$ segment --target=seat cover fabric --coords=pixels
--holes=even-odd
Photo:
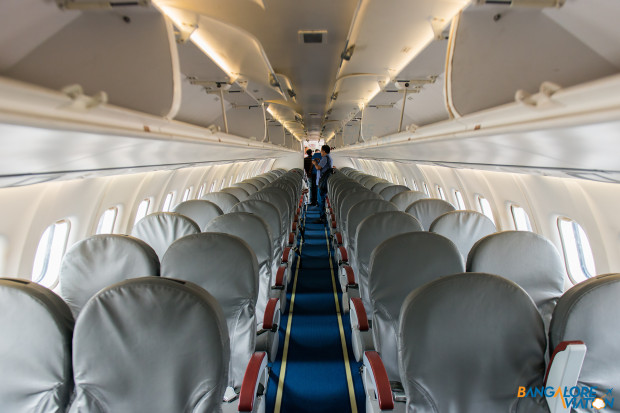
[[[242,182],[251,184],[259,190],[269,183],[270,182],[266,181],[265,182],[261,180],[256,177],[252,178],[251,178],[243,180]]]
[[[203,232],[204,230],[211,220],[223,214],[223,211],[215,203],[204,200],[189,200],[181,203],[174,207],[172,211],[173,212],[186,216],[196,223]]]
[[[200,233],[200,227],[193,221],[189,218],[176,213],[160,212],[148,215],[136,223],[133,228],[131,235],[144,241],[156,252],[160,260],[161,260],[168,247],[176,240],[184,236],[193,234]]]
[[[157,254],[146,242],[132,236],[108,234],[101,234],[92,236],[74,244],[64,255],[59,273],[60,285],[60,295],[69,306],[75,318],[88,300],[100,290],[113,284],[132,278],[151,276],[159,276],[160,263]]]
[[[392,198],[399,193],[408,191],[410,190],[407,186],[401,185],[391,185],[384,188],[384,189],[380,191],[380,195],[387,201],[391,201]]]
[[[290,228],[289,207],[286,194],[282,189],[268,187],[254,194],[250,197],[250,201],[254,199],[269,202],[277,208],[280,215],[280,230],[279,235],[281,239],[288,235],[288,229]]]
[[[256,304],[256,316],[258,325],[262,322],[272,283],[273,265],[274,258],[272,252],[272,238],[267,224],[260,216],[246,212],[232,212],[213,220],[207,228],[205,232],[218,232],[225,233],[236,236],[242,239],[249,245],[256,256],[259,269],[259,287],[258,298]]]
[[[380,181],[371,187],[371,190],[376,193],[381,195],[381,191],[387,187],[395,185],[393,183],[386,181]]]
[[[231,194],[237,198],[240,202],[248,199],[250,194],[244,189],[243,188],[234,186],[235,187],[231,187],[223,188],[219,191]]]
[[[618,398],[617,391],[620,387],[620,366],[617,362],[620,358],[620,319],[618,315],[620,311],[620,274],[604,274],[592,278],[576,285],[564,293],[558,302],[553,314],[550,330],[550,352],[562,341],[581,340],[587,345],[587,351],[577,384],[579,388],[590,387],[597,387],[595,392],[598,397],[604,399]],[[620,406],[616,400],[612,408],[608,405],[600,411],[607,412],[620,412]],[[574,413],[585,413],[593,410],[582,408],[574,408]],[[611,395],[607,394],[608,389],[614,389]]]
[[[63,413],[69,402],[73,387],[71,356],[71,342],[74,324],[69,307],[53,292],[35,283],[20,279],[0,278],[0,411],[9,412]]]
[[[228,213],[232,207],[240,201],[238,198],[231,194],[226,192],[211,192],[203,195],[201,199],[213,202],[214,203],[219,206],[223,213]]]
[[[272,244],[272,251],[274,258],[279,258],[282,253],[282,247],[284,240],[280,238],[281,224],[280,213],[274,205],[266,201],[254,199],[241,202],[231,209],[230,213],[239,212],[246,212],[258,215],[265,220],[269,227]]]
[[[400,381],[398,368],[397,345],[398,324],[401,305],[409,293],[419,287],[442,276],[464,272],[463,260],[456,246],[448,239],[436,234],[425,232],[411,232],[391,237],[376,247],[371,256],[369,278],[369,295],[372,307],[373,339],[376,350],[380,353],[390,380]]]
[[[408,190],[395,194],[390,200],[390,202],[394,203],[400,211],[406,211],[407,207],[413,203],[421,199],[427,199],[430,197],[423,192],[419,191],[412,191]]]
[[[399,329],[399,363],[407,400],[407,413],[436,413],[440,412],[467,413],[495,412],[536,413],[548,412],[545,398],[517,397],[518,386],[541,387],[545,371],[544,354],[546,341],[541,319],[528,295],[516,284],[499,276],[477,273],[465,273],[445,277],[420,287],[408,295],[402,306]]]
[[[76,397],[71,407],[70,413],[145,412],[219,412],[226,384],[230,354],[227,327],[218,303],[210,294],[192,283],[156,277],[148,277],[121,282],[105,289],[87,303],[76,324],[73,342]]]
[[[473,246],[467,260],[467,269],[471,272],[485,272],[499,275],[511,280],[521,286],[531,297],[539,310],[547,330],[550,323],[553,310],[559,298],[563,292],[565,273],[563,261],[554,245],[550,241],[538,234],[526,231],[504,231],[484,237]]]
[[[363,219],[375,213],[380,212],[397,211],[396,207],[389,202],[382,199],[371,199],[361,201],[352,206],[349,210],[346,221],[346,234],[348,238],[348,247],[350,256],[356,256],[356,234],[358,226]]]
[[[436,218],[445,213],[456,210],[454,206],[448,202],[440,199],[421,199],[409,205],[405,211],[416,217],[426,231],[428,231],[432,223]]]
[[[442,235],[454,242],[466,261],[469,252],[474,244],[482,238],[496,232],[496,228],[493,222],[483,214],[475,211],[461,210],[446,213],[439,216],[431,225],[429,231]]]
[[[239,182],[232,184],[233,187],[237,187],[241,188],[246,191],[249,195],[251,195],[257,192],[258,188],[255,186],[247,182]]]
[[[377,200],[381,200],[380,195],[368,190],[364,190],[350,193],[342,196],[338,206],[339,210],[337,218],[338,219],[337,223],[339,228],[345,230],[348,228],[348,215],[351,208],[359,202],[373,199]]]
[[[228,385],[234,388],[240,387],[247,364],[255,347],[257,323],[255,309],[258,292],[258,265],[256,257],[250,246],[240,238],[229,234],[208,232],[187,236],[173,243],[161,261],[161,276],[185,280],[195,283],[209,292],[221,306],[227,323],[230,337],[231,355]]]
[[[371,255],[374,249],[384,241],[394,236],[408,232],[423,231],[421,224],[412,216],[402,211],[391,211],[387,212],[378,212],[367,217],[358,225],[356,235],[356,268],[355,268],[361,296],[368,314],[370,314],[372,309],[370,302],[368,288],[368,279],[370,260]]]

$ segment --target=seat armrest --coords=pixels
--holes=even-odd
[[[286,271],[289,267],[286,265],[283,265],[279,266],[276,274],[274,286],[272,286],[272,288],[277,289],[283,289],[286,275]]]
[[[276,318],[277,314],[276,313],[279,308],[279,298],[270,298],[267,303],[264,314],[263,323],[263,329],[268,330],[272,330],[277,329]]]
[[[254,404],[260,382],[261,375],[266,371],[267,365],[267,356],[265,352],[255,352],[252,356],[249,362],[245,373],[240,392],[238,411],[243,412],[253,412]]]
[[[343,246],[339,246],[338,249],[340,254],[341,262],[348,262],[348,254],[346,248]]]
[[[334,235],[334,238],[336,242],[339,246],[343,244],[342,234],[340,232],[336,232]]]
[[[283,250],[283,252],[281,262],[284,263],[288,263],[289,257],[290,257],[291,247],[285,247]]]
[[[563,341],[556,346],[550,360],[547,370],[544,382],[544,386],[559,389],[571,388],[576,386],[586,353],[587,349],[586,345],[581,341]],[[562,395],[559,397],[550,396],[545,395],[551,413],[563,412],[568,413],[571,407],[566,407]]]
[[[358,288],[358,284],[356,282],[353,268],[352,267],[348,265],[347,265],[342,266],[342,267],[346,274],[347,280],[347,290],[350,288]]]
[[[366,351],[364,353],[363,362],[365,369],[371,373],[370,376],[377,398],[380,410],[394,410],[394,403],[392,391],[384,365],[379,355],[376,351]]]
[[[351,325],[360,331],[369,331],[369,324],[367,315],[361,298],[356,297],[350,299],[350,319]]]

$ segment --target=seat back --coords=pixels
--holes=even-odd
[[[400,314],[399,339],[400,374],[407,398],[407,412],[441,412],[456,411],[464,413],[495,412],[536,413],[548,412],[544,398],[516,397],[519,386],[530,388],[542,386],[544,371],[545,334],[541,319],[527,294],[515,283],[494,275],[478,273],[466,273],[445,277],[418,288],[405,298]]]
[[[390,186],[394,186],[394,184],[390,182],[386,181],[379,181],[379,182],[373,185],[370,189],[374,192],[378,194],[381,194],[381,191],[386,188]]]
[[[359,191],[355,190],[348,193],[342,195],[338,207],[337,220],[338,228],[345,230],[348,228],[347,218],[348,220],[348,214],[351,208],[356,204],[364,200],[373,200],[371,199],[380,200],[381,196],[369,190],[364,189]]]
[[[254,194],[250,197],[250,201],[255,199],[269,202],[277,208],[280,215],[280,231],[278,235],[282,239],[288,235],[288,229],[290,225],[289,208],[287,196],[282,189],[268,187]]]
[[[563,261],[554,245],[547,239],[533,232],[521,231],[504,231],[484,237],[473,246],[469,254],[467,262],[467,270],[471,272],[485,272],[499,275],[520,285],[531,297],[539,310],[547,330],[551,319],[552,313],[558,299],[563,293],[565,274]]]
[[[264,219],[268,225],[272,243],[273,257],[280,257],[284,240],[280,238],[281,224],[280,214],[277,208],[272,204],[266,201],[255,199],[240,202],[231,209],[230,213],[239,212],[246,212],[254,214]]]
[[[380,195],[387,201],[391,201],[392,198],[399,193],[408,191],[410,190],[407,186],[401,185],[389,185],[382,190],[380,191]]]
[[[35,283],[20,279],[0,278],[0,407],[3,412],[64,412],[69,402],[73,387],[71,356],[71,341],[74,324],[70,309],[58,296],[51,291]]]
[[[389,202],[382,199],[367,199],[359,202],[352,206],[349,210],[346,221],[346,235],[348,238],[348,247],[350,255],[355,256],[356,246],[356,235],[357,229],[361,221],[372,214],[380,212],[397,211],[396,207]]]
[[[176,240],[184,236],[193,234],[200,233],[200,227],[193,221],[189,218],[176,213],[158,212],[146,216],[136,223],[132,230],[132,236],[142,240],[151,246],[161,260],[168,247]]]
[[[98,413],[109,412],[219,412],[225,390],[230,355],[227,327],[219,305],[209,293],[191,283],[156,277],[126,280],[107,288],[87,303],[77,321],[73,341],[76,396],[70,411]]]
[[[242,239],[249,245],[256,256],[259,269],[259,289],[256,307],[257,323],[262,322],[272,283],[273,265],[274,259],[272,247],[272,237],[268,225],[260,216],[246,212],[230,212],[230,213],[217,218],[212,221],[204,232],[217,232],[224,233],[236,236]]]
[[[232,187],[223,188],[219,191],[231,194],[234,196],[241,202],[248,199],[250,194],[243,188],[241,187],[234,186]]]
[[[211,192],[203,195],[201,199],[213,202],[214,203],[219,206],[223,213],[228,213],[233,206],[239,202],[239,199],[230,193],[224,192]]]
[[[423,226],[424,230],[428,231],[432,223],[436,218],[445,213],[456,210],[454,206],[448,202],[440,199],[422,199],[414,202],[406,208],[405,212],[409,213],[418,219],[418,220]]]
[[[411,232],[391,237],[376,247],[371,256],[369,276],[369,296],[372,308],[373,338],[376,350],[381,354],[390,380],[399,380],[397,349],[398,322],[401,305],[410,292],[427,283],[443,276],[464,272],[463,260],[456,246],[448,239],[436,234],[425,232]]]
[[[247,179],[241,182],[243,182],[248,183],[254,186],[259,190],[263,188],[264,186],[269,184],[270,182],[263,178],[255,177]]]
[[[549,333],[550,343],[550,352],[563,341],[579,340],[586,344],[587,350],[578,381],[577,388],[596,387],[595,393],[597,397],[611,401],[617,390],[609,394],[609,390],[620,389],[620,366],[617,361],[620,357],[620,349],[618,345],[620,341],[620,320],[618,316],[620,312],[620,274],[607,274],[597,276],[576,285],[564,293],[558,302],[553,314]],[[616,404],[612,406],[608,405],[601,411],[610,412],[620,412],[620,406]]]
[[[368,313],[370,313],[372,309],[370,302],[368,290],[368,279],[370,260],[371,255],[374,249],[384,241],[394,236],[405,233],[419,231],[423,231],[421,224],[412,216],[402,211],[388,211],[375,213],[364,218],[358,226],[356,234],[356,251],[355,268],[361,296]]]
[[[439,216],[430,226],[429,231],[440,234],[453,241],[465,259],[466,260],[470,250],[477,241],[486,236],[496,232],[496,228],[493,222],[483,214],[475,211],[463,210],[459,210],[446,213]]]
[[[258,292],[258,265],[256,257],[250,246],[243,240],[235,236],[222,233],[201,233],[182,238],[171,245],[161,262],[161,276],[185,280],[195,283],[206,290],[215,298],[222,308],[230,336],[231,356],[228,386],[236,388],[241,385],[246,366],[255,348],[257,322],[255,308]]]
[[[89,237],[74,244],[64,255],[59,273],[60,285],[60,295],[69,306],[75,318],[88,300],[100,290],[113,284],[132,278],[148,276],[159,276],[160,263],[157,254],[146,242],[130,236],[109,234],[102,234]]]
[[[239,182],[232,184],[233,187],[237,187],[241,188],[246,191],[248,195],[252,195],[258,191],[257,187],[247,182]]]
[[[211,220],[223,214],[223,211],[215,203],[204,200],[188,200],[177,205],[173,208],[172,212],[186,216],[196,223],[203,232],[204,230]]]
[[[394,203],[400,211],[405,211],[409,205],[421,199],[427,199],[430,197],[423,192],[419,191],[412,191],[408,190],[406,191],[400,192],[392,196],[390,202]]]

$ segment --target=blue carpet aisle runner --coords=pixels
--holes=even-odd
[[[365,412],[362,381],[359,371],[360,363],[355,362],[351,347],[349,315],[342,317],[355,396],[353,404],[350,396],[338,321],[324,224],[312,224],[319,216],[318,207],[309,207],[306,218],[305,241],[302,247],[301,261],[296,286],[292,281],[289,285],[287,314],[282,317],[280,325],[280,347],[277,360],[273,363],[267,394],[267,413],[286,413],[321,412],[328,413]],[[285,337],[290,315],[291,293],[295,287],[295,294],[288,350],[285,350]],[[280,395],[278,395],[278,387],[283,366],[283,356],[284,352],[286,357],[284,379]],[[337,270],[334,264],[334,273],[338,289]],[[293,268],[297,267],[296,261]]]

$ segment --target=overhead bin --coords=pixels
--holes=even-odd
[[[611,52],[611,39],[616,43],[618,30],[610,28],[616,24],[610,20],[619,10],[610,2],[599,2],[609,13],[605,16],[587,5],[588,1],[579,0],[567,3],[561,8],[512,8],[499,5],[488,5],[467,8],[455,21],[447,63],[446,95],[453,116],[457,117],[515,101],[515,97],[520,89],[527,94],[536,93],[543,82],[550,82],[565,88],[597,79],[617,73],[620,69],[617,52]],[[591,42],[595,35],[598,39],[596,46]],[[594,28],[589,32],[583,32],[583,27]]]
[[[29,40],[3,43],[12,50],[0,50],[0,55],[12,57],[3,61],[0,74],[4,76],[55,90],[60,90],[72,85],[80,85],[71,89],[72,93],[91,95],[99,94],[98,103],[107,103],[159,116],[172,116],[176,111],[179,97],[176,70],[176,46],[171,25],[153,8],[139,7],[118,7],[113,10],[63,11],[54,3],[43,5],[30,0],[22,4],[24,16],[11,14],[11,18],[29,27],[21,35]],[[41,16],[41,20],[34,19],[26,13],[34,13]],[[47,30],[41,30],[40,25],[44,25]]]

